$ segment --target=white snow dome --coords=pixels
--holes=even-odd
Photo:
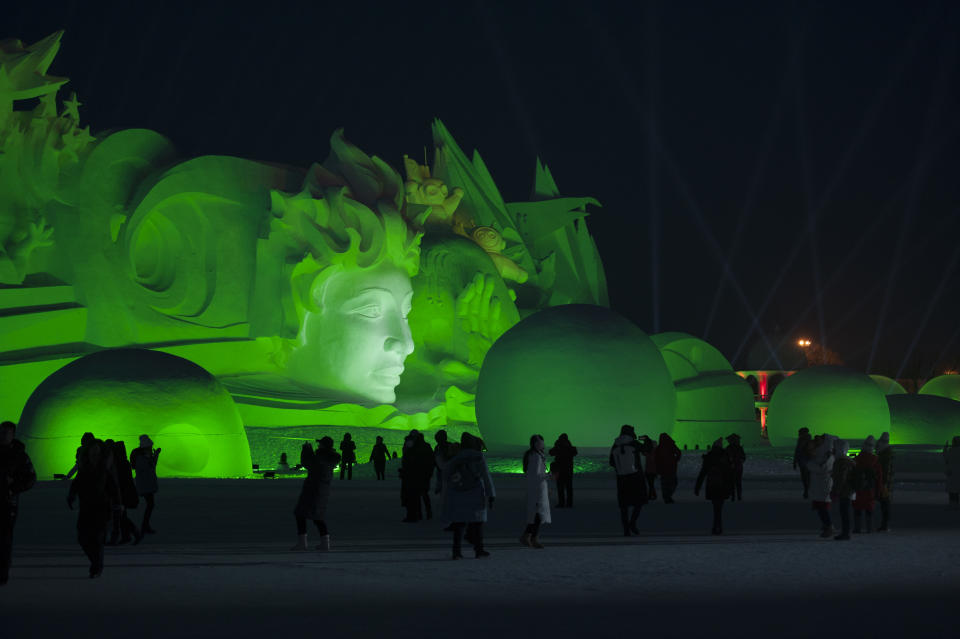
[[[891,422],[890,435],[892,444],[929,444],[940,445],[952,439],[954,435],[960,434],[960,402],[943,397],[922,394],[916,395],[905,394],[887,396]]]
[[[863,373],[836,366],[817,366],[801,370],[785,379],[774,391],[767,415],[767,429],[771,443],[776,446],[785,446],[795,443],[798,429],[807,426],[812,434],[827,433],[846,439],[862,439],[871,434],[878,438],[883,431],[890,431],[890,413],[884,393],[873,379]]]
[[[637,433],[655,436],[661,432],[671,432],[674,418],[675,394],[672,378],[657,347],[639,327],[611,310],[598,306],[577,304],[547,308],[525,318],[501,336],[486,355],[479,377],[476,401],[478,425],[484,440],[491,450],[529,446],[530,434],[541,434],[550,442],[561,433],[567,433],[573,445],[591,447],[609,446],[624,423],[633,425]]]
[[[930,380],[922,386],[918,393],[925,395],[932,395],[949,398],[955,400],[960,400],[960,375],[950,374],[952,375],[941,375]]]

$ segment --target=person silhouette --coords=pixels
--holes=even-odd
[[[557,508],[569,508],[573,506],[573,489],[574,459],[578,454],[578,450],[570,441],[566,433],[562,433],[555,442],[554,446],[547,453],[555,458],[552,467],[554,471],[558,497],[557,502]]]
[[[714,441],[710,450],[703,455],[701,468],[696,481],[694,493],[698,497],[705,480],[706,484],[705,498],[713,503],[713,525],[711,533],[715,535],[722,535],[722,511],[724,503],[730,496],[733,490],[733,465],[728,453],[723,449],[723,440],[719,438]]]
[[[386,462],[389,456],[389,453],[382,436],[377,436],[375,443],[371,452],[370,461],[373,463],[377,480],[385,480],[385,468]]]
[[[674,504],[673,498],[678,484],[678,464],[683,454],[670,435],[666,433],[661,433],[655,450],[656,470],[660,477],[661,492],[665,504]]]
[[[451,444],[448,440],[448,435],[445,429],[440,429],[435,433],[434,437],[436,444],[433,451],[435,466],[435,474],[436,480],[434,494],[441,494],[443,488],[442,475],[442,465],[449,456],[448,451]]]
[[[356,461],[356,445],[353,441],[350,433],[345,433],[339,447],[341,452],[340,473],[339,479],[343,481],[345,472],[347,476],[347,480],[352,480],[352,471],[353,465]]]
[[[865,518],[865,533],[871,533],[873,526],[873,514],[876,497],[883,480],[882,470],[878,458],[874,453],[876,439],[871,435],[865,439],[861,449],[855,459],[854,480],[855,498],[853,503],[854,517],[854,533],[860,533],[864,530],[861,523]]]
[[[851,502],[853,494],[853,474],[855,466],[855,461],[848,456],[849,444],[843,440],[837,439],[834,443],[834,455],[835,459],[832,474],[833,478],[832,495],[836,499],[841,520],[841,533],[833,538],[839,541],[850,539],[851,527]]]
[[[161,450],[160,448],[153,449],[153,443],[148,435],[144,434],[139,437],[140,446],[131,452],[130,463],[136,474],[136,485],[139,495],[143,497],[146,505],[142,523],[140,529],[142,534],[152,534],[157,532],[150,526],[150,521],[155,505],[155,495],[158,490],[158,484],[156,468]]]
[[[461,436],[459,450],[449,448],[448,453],[456,452],[450,459],[443,462],[443,495],[441,505],[441,518],[450,522],[453,535],[452,560],[462,559],[461,545],[466,527],[465,539],[474,545],[475,557],[479,559],[490,557],[490,553],[483,548],[483,524],[487,521],[488,510],[492,510],[495,498],[495,489],[478,439],[465,431]]]
[[[530,447],[523,456],[522,467],[526,480],[526,527],[520,539],[520,544],[541,550],[543,546],[539,539],[539,531],[542,523],[551,523],[550,501],[547,481],[549,477],[546,471],[544,451],[545,443],[541,435],[535,434],[530,437]]]
[[[954,509],[960,509],[960,436],[954,436],[951,442],[946,443],[942,452],[942,456],[944,461],[944,470],[946,477],[946,491],[948,495],[949,508]]]
[[[331,437],[326,436],[317,441],[318,445],[315,451],[309,442],[305,442],[301,448],[300,465],[307,469],[308,475],[304,480],[294,512],[297,526],[298,542],[290,550],[303,551],[308,550],[307,539],[307,519],[313,520],[320,536],[320,543],[316,549],[329,552],[331,545],[331,539],[326,520],[326,512],[330,494],[334,468],[341,460],[341,456],[333,450],[334,441]]]
[[[288,473],[292,471],[289,465],[288,460],[287,453],[283,452],[280,457],[277,467],[277,471],[281,473]]]
[[[109,468],[103,442],[95,440],[83,447],[76,476],[71,483],[67,499],[68,506],[72,509],[74,502],[79,496],[79,504],[77,524],[78,542],[90,561],[89,576],[94,579],[102,575],[104,567],[104,548],[108,525],[111,519],[111,504],[120,502],[119,489]]]
[[[616,471],[617,485],[617,497],[624,537],[639,533],[636,523],[641,509],[647,501],[646,483],[643,470],[641,446],[637,439],[633,426],[625,424],[621,428],[620,434],[615,440],[610,452],[609,463]],[[628,519],[628,511],[631,507],[632,511]]]
[[[92,432],[85,432],[81,438],[81,445],[76,449],[75,462],[74,466],[68,471],[64,478],[64,479],[69,480],[75,475],[78,469],[81,450],[85,445],[93,441],[95,437]]]
[[[894,485],[893,481],[894,471],[894,453],[889,441],[889,432],[883,432],[877,443],[877,456],[881,468],[882,480],[878,487],[877,498],[881,511],[881,520],[878,532],[890,532],[889,522],[891,515],[891,504]]]
[[[142,536],[141,532],[129,517],[129,511],[138,507],[139,499],[130,464],[127,458],[124,441],[116,441],[113,445],[113,453],[114,475],[117,481],[120,498],[119,508],[115,508],[113,514],[113,527],[108,545],[125,544],[133,540],[135,545],[140,543]]]
[[[816,510],[821,521],[822,527],[820,537],[825,538],[832,538],[835,532],[830,514],[831,497],[833,485],[833,468],[835,463],[834,444],[834,436],[824,434],[815,437],[813,453],[807,464],[810,474],[810,497],[813,509]]]
[[[23,444],[15,438],[16,424],[10,421],[0,422],[0,585],[7,584],[9,577],[9,570],[11,565],[13,533],[19,507],[19,495],[33,487],[36,481],[36,473]]]
[[[746,457],[745,451],[741,443],[741,439],[738,434],[734,433],[725,438],[728,443],[727,450],[733,464],[734,477],[733,475],[734,486],[734,490],[731,494],[731,502],[735,499],[742,501],[742,484],[744,468]]]
[[[809,472],[807,465],[811,452],[812,440],[808,427],[801,427],[798,431],[798,436],[793,459],[793,469],[796,470],[799,468],[803,490],[803,498],[808,500],[810,481]]]

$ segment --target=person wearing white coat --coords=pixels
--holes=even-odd
[[[810,482],[809,495],[813,509],[817,511],[822,524],[821,538],[832,538],[835,533],[830,515],[831,493],[833,485],[832,473],[835,460],[834,451],[834,436],[825,434],[816,439],[812,458],[806,463],[810,474]]]
[[[521,544],[535,548],[544,548],[539,539],[539,530],[542,523],[551,523],[551,514],[548,487],[547,483],[549,476],[546,470],[545,456],[544,452],[545,444],[543,437],[539,435],[532,435],[530,441],[530,449],[524,454],[523,463],[523,469],[525,476],[527,504],[526,509],[526,528],[520,539]]]

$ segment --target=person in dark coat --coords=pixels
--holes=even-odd
[[[68,506],[72,509],[75,500],[79,497],[79,509],[77,522],[78,542],[90,561],[89,576],[95,579],[102,574],[104,566],[104,549],[107,531],[112,515],[111,504],[120,502],[119,489],[108,467],[108,457],[102,441],[95,440],[83,447],[77,474],[71,484],[67,499]]]
[[[91,432],[85,432],[81,438],[81,445],[76,449],[75,462],[74,466],[69,470],[63,479],[70,480],[75,475],[78,470],[80,457],[82,448],[89,443],[95,440],[95,435]]]
[[[555,475],[558,497],[557,508],[571,508],[573,504],[573,489],[574,459],[578,454],[578,450],[570,441],[566,433],[562,433],[555,442],[554,446],[547,453],[555,458],[551,466]]]
[[[320,536],[320,543],[316,549],[329,552],[331,543],[329,530],[326,523],[326,511],[331,489],[334,468],[341,460],[341,456],[333,450],[334,441],[328,435],[317,441],[318,445],[315,451],[309,442],[305,442],[301,449],[300,465],[306,469],[308,474],[303,483],[300,495],[294,510],[297,526],[298,542],[291,550],[307,551],[307,519],[313,520]]]
[[[735,433],[725,438],[728,443],[727,451],[733,465],[733,472],[734,490],[731,494],[731,502],[735,499],[742,501],[742,483],[744,468],[746,457],[745,451],[741,444],[741,439],[739,435]]]
[[[610,452],[609,463],[616,470],[617,484],[617,495],[624,535],[640,534],[636,524],[641,509],[648,500],[645,478],[643,473],[641,445],[638,441],[633,426],[624,424],[621,428],[621,433],[615,440]],[[627,511],[632,508],[629,518]]]
[[[488,510],[492,510],[495,498],[495,489],[477,438],[464,431],[461,436],[460,446],[452,445],[446,451],[453,456],[441,461],[443,477],[443,496],[441,504],[441,518],[450,522],[453,535],[452,560],[462,559],[461,545],[463,537],[474,546],[475,557],[479,559],[490,557],[490,553],[483,548],[483,523],[487,521]]]
[[[673,497],[678,484],[678,463],[683,454],[671,436],[666,433],[661,433],[655,450],[656,470],[660,476],[661,490],[665,505],[674,503]]]
[[[891,503],[893,488],[893,478],[894,474],[893,461],[894,454],[889,442],[889,433],[883,432],[877,443],[877,457],[881,469],[882,479],[877,494],[877,500],[880,504],[881,514],[881,521],[877,532],[889,532],[889,522],[891,514]]]
[[[798,431],[798,438],[793,459],[793,470],[799,469],[803,488],[803,498],[808,500],[809,496],[810,476],[806,465],[811,456],[812,440],[808,427],[801,427]]]
[[[433,448],[427,443],[423,434],[418,431],[415,439],[414,450],[416,461],[416,467],[420,469],[422,476],[419,483],[419,498],[422,503],[422,510],[427,520],[432,519],[432,505],[430,495],[431,482],[436,468],[436,461]]]
[[[9,570],[11,565],[13,532],[18,512],[19,495],[32,487],[36,481],[35,470],[22,442],[15,438],[16,424],[5,420],[0,426],[0,585],[7,584],[9,577]]]
[[[832,495],[838,506],[842,528],[840,534],[833,538],[838,541],[849,540],[851,531],[851,502],[854,491],[853,486],[853,473],[856,463],[848,456],[849,444],[845,441],[837,439],[834,444],[834,452],[835,460],[832,472],[833,480]]]
[[[345,472],[348,480],[352,480],[352,468],[354,463],[356,463],[356,445],[349,433],[345,433],[339,447],[341,453],[340,474],[339,478],[343,481]]]
[[[944,469],[946,477],[946,491],[948,495],[948,501],[951,509],[960,509],[960,436],[954,436],[952,439],[952,447],[949,441],[945,444],[942,454],[944,462]]]
[[[877,457],[874,453],[875,439],[872,435],[867,437],[863,444],[860,452],[855,459],[854,479],[855,497],[853,504],[854,516],[854,533],[861,533],[862,529],[861,523],[864,518],[866,522],[865,533],[871,533],[873,524],[873,514],[876,497],[883,480],[882,471]]]
[[[142,535],[138,528],[129,517],[129,510],[137,508],[139,500],[130,465],[126,453],[124,441],[115,441],[112,446],[113,450],[112,458],[115,478],[118,485],[120,501],[113,509],[112,531],[108,545],[125,544],[133,540],[135,545],[140,543]]]
[[[143,497],[146,505],[142,523],[140,529],[142,534],[152,534],[157,532],[150,525],[150,521],[155,505],[155,495],[158,490],[158,483],[156,469],[161,449],[159,448],[154,449],[152,441],[148,435],[144,434],[139,437],[140,446],[132,451],[130,457],[130,464],[136,472],[136,485],[139,495]]]
[[[406,515],[402,522],[411,523],[422,520],[425,508],[427,520],[432,517],[431,505],[428,491],[435,464],[433,451],[426,442],[422,433],[414,429],[405,438],[400,470],[401,478],[401,501],[406,510]]]
[[[443,429],[439,429],[434,436],[436,444],[433,449],[434,463],[436,479],[434,494],[441,494],[443,487],[443,483],[442,470],[444,462],[450,457],[449,450],[452,443],[448,441],[448,433]]]
[[[712,534],[717,535],[722,534],[722,509],[725,502],[730,496],[733,490],[733,464],[728,453],[723,447],[723,441],[719,438],[713,442],[712,448],[703,457],[702,466],[696,481],[694,494],[698,496],[705,481],[706,483],[705,497],[713,503],[713,521]]]
[[[377,436],[369,461],[373,463],[377,480],[385,480],[385,468],[386,462],[389,457],[389,452],[383,440],[383,436]]]

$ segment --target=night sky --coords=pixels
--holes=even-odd
[[[468,2],[297,2],[238,3],[26,2],[5,10],[2,36],[33,42],[59,29],[67,30],[50,73],[71,78],[62,97],[77,90],[82,121],[95,132],[130,127],[151,128],[171,138],[183,156],[227,154],[306,167],[327,157],[330,132],[341,125],[352,142],[401,169],[403,153],[421,157],[435,116],[441,118],[466,152],[478,148],[508,202],[528,199],[538,155],[549,165],[563,195],[593,195],[604,205],[588,219],[606,268],[612,306],[648,332],[684,331],[709,340],[740,368],[762,330],[770,339],[806,337],[831,348],[851,367],[891,375],[922,376],[956,366],[960,350],[960,72],[957,67],[960,2],[584,2]]]

